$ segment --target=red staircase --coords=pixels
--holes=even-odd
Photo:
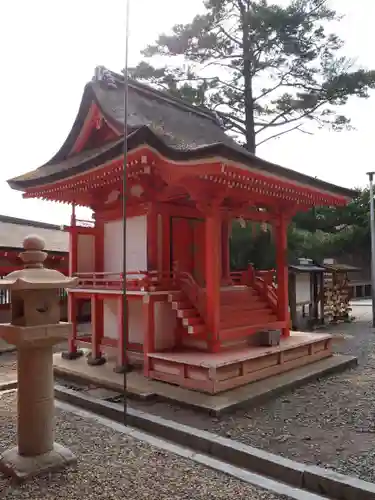
[[[266,297],[254,288],[249,286],[240,286],[221,290],[221,297],[220,324],[220,340],[227,340],[235,339],[249,335],[265,329],[279,329],[283,325],[278,320],[276,313],[272,306]]]
[[[175,291],[168,294],[168,299],[172,306],[172,309],[176,310],[177,317],[181,319],[182,324],[187,334],[196,337],[205,338],[206,328],[205,322],[197,308],[192,303],[187,296],[185,292],[181,291]]]
[[[254,287],[242,285],[235,285],[222,288],[221,293],[220,324],[219,338],[221,342],[243,338],[263,329],[278,329],[282,327],[282,323],[278,321],[273,303],[265,294],[263,289],[258,290]],[[187,337],[203,340],[208,338],[208,333],[204,318],[205,314],[205,297],[204,290],[199,287],[190,275],[185,277],[181,285],[182,290],[170,292],[168,299],[180,320]]]

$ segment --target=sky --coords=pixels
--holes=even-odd
[[[124,66],[125,26],[125,0],[58,0],[11,0],[0,4],[0,44],[1,48],[0,91],[1,120],[0,125],[0,214],[9,215],[59,224],[68,224],[70,211],[67,206],[36,200],[24,200],[21,193],[11,190],[6,183],[7,179],[34,169],[50,159],[61,146],[70,130],[77,112],[85,83],[92,79],[95,66],[102,65],[119,72]],[[257,150],[258,156],[299,171],[347,187],[363,186],[366,182],[366,171],[375,170],[373,118],[375,114],[375,93],[367,100],[354,99],[346,106],[345,113],[351,117],[356,130],[348,132],[319,131],[313,136],[298,133],[288,134],[279,139],[266,143]],[[154,41],[159,33],[166,32],[176,23],[184,23],[203,10],[202,0],[131,0],[129,63],[134,66],[141,58],[140,52],[144,46]],[[334,30],[346,41],[345,55],[356,58],[357,62],[368,68],[375,68],[375,52],[373,48],[373,20],[375,16],[375,2],[371,0],[332,0],[330,5],[346,16]],[[81,208],[78,217],[88,217],[88,211]]]

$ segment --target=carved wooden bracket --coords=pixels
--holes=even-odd
[[[195,203],[198,210],[205,214],[209,214],[220,211],[224,209],[223,204],[227,194],[227,189],[224,187],[218,190],[213,194],[209,186],[204,186],[200,185],[191,179],[186,179],[186,182],[184,182],[184,187],[188,193],[190,197]]]

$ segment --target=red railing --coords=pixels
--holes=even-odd
[[[258,271],[255,275],[254,283],[254,287],[262,296],[266,300],[273,311],[277,314],[278,308],[277,289],[274,282],[274,270],[268,271]]]
[[[240,285],[253,286],[269,304],[273,311],[277,312],[278,305],[277,292],[277,288],[275,284],[275,270],[269,270],[257,271],[250,265],[247,270],[231,272],[230,274],[233,285]]]
[[[239,271],[234,271],[230,273],[230,277],[233,285],[241,285],[252,286],[254,283],[254,270],[252,266],[249,266],[248,269]]]
[[[172,290],[176,288],[176,282],[172,273],[166,272],[162,273],[154,271],[130,271],[125,273],[126,287],[126,291],[141,291]],[[77,288],[86,289],[122,290],[124,273],[98,272],[94,273],[76,273],[75,276],[79,278],[79,284]]]
[[[203,319],[207,318],[206,317],[206,295],[204,291],[198,284],[190,273],[184,272],[177,272],[176,275],[176,280],[179,287],[186,295],[191,303],[197,310]]]

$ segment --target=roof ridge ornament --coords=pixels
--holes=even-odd
[[[115,78],[111,71],[106,68],[104,67],[106,66],[98,66],[95,68],[94,75],[92,81],[97,82],[110,89],[117,89],[117,83]]]

